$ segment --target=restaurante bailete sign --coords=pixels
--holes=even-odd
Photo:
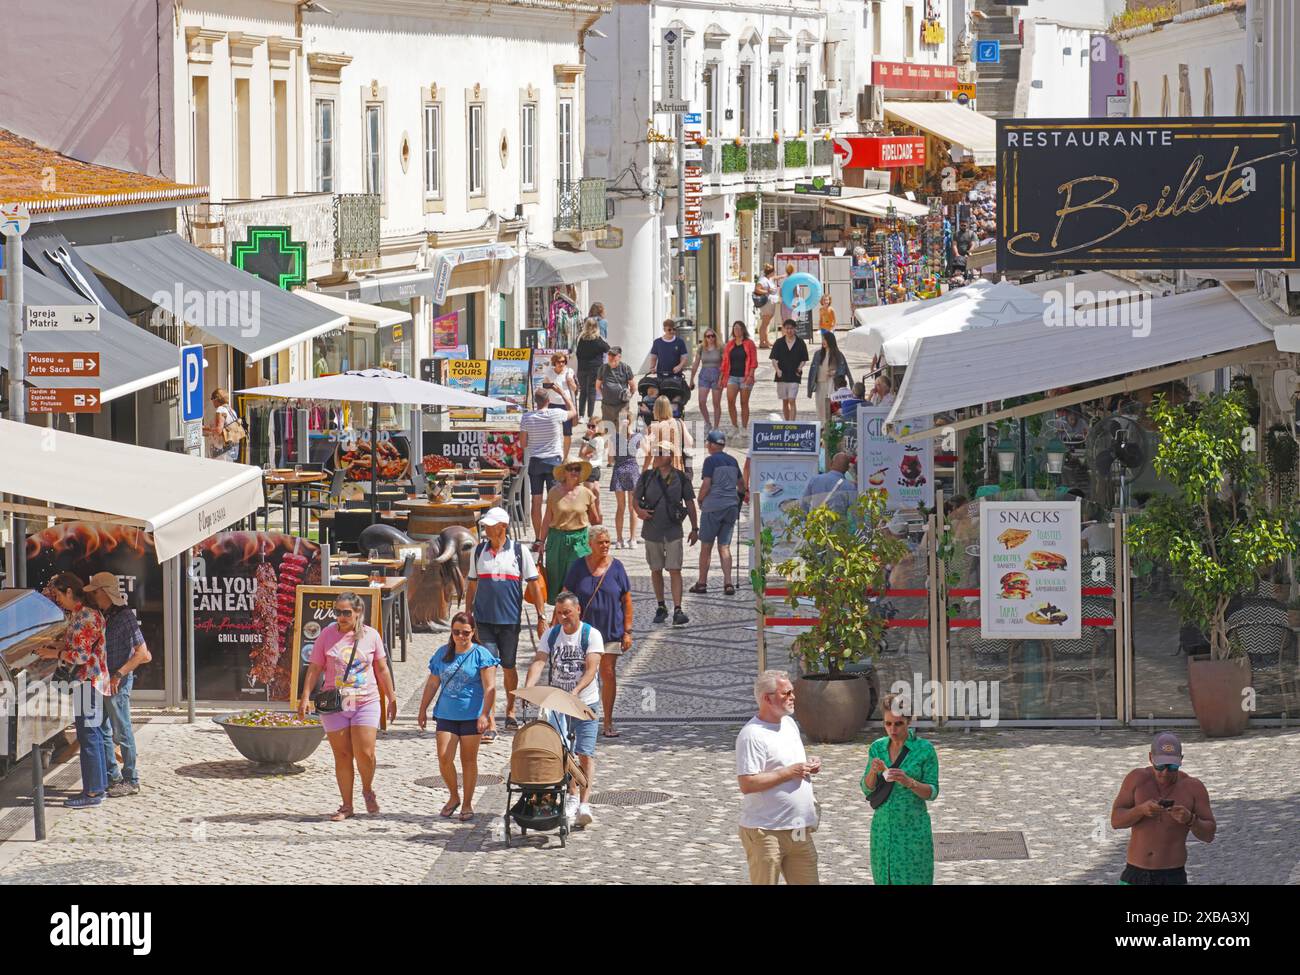
[[[1300,118],[1263,116],[1237,119],[1132,119],[1128,120],[1000,119],[997,123],[997,167],[1001,198],[998,210],[998,264],[1001,269],[1300,267],[1296,241],[1296,172]]]

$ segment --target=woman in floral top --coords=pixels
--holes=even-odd
[[[66,800],[65,805],[75,808],[95,806],[102,802],[107,785],[107,772],[104,760],[104,696],[110,691],[105,646],[105,626],[103,617],[94,607],[93,599],[84,591],[82,580],[73,573],[63,572],[55,576],[46,587],[46,592],[69,616],[69,624],[61,645],[49,646],[37,652],[44,658],[57,658],[59,666],[72,672],[76,732],[80,747],[80,762],[83,786],[82,794]]]

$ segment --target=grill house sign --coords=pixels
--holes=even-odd
[[[998,209],[998,267],[1002,269],[1297,267],[1296,194],[1297,132],[1300,118],[1264,116],[1239,119],[1007,120],[997,121]]]

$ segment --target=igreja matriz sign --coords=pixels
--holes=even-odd
[[[1001,119],[997,121],[998,264],[1001,269],[1100,268],[1299,267],[1296,242],[1297,117],[1262,116],[1236,119]]]

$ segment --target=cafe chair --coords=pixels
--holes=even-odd
[[[1106,675],[1110,673],[1109,661],[1114,655],[1106,653],[1110,644],[1106,634],[1112,631],[1098,626],[1084,626],[1079,640],[1043,640],[1047,653],[1047,707],[1049,715],[1056,716],[1053,706],[1053,696],[1067,684],[1073,683],[1090,688],[1094,703],[1094,715],[1102,715],[1101,690]],[[1084,597],[1081,601],[1083,618],[1114,617],[1113,601],[1102,597]]]
[[[986,640],[975,637],[966,638],[970,630],[961,630],[962,636],[955,641],[962,650],[960,680],[998,681],[1000,687],[999,708],[1009,707],[1014,711],[1016,720],[1020,718],[1020,694],[1019,687],[1022,683],[1022,674],[1016,666],[1015,655],[1017,641],[1000,639]]]
[[[359,552],[360,533],[371,524],[371,512],[368,508],[344,509],[335,511],[330,537],[331,549],[335,551]]]
[[[386,633],[391,634],[396,630],[401,647],[401,661],[406,661],[407,643],[412,636],[408,609],[409,591],[415,568],[416,558],[414,554],[408,554],[399,572],[391,573],[407,579],[407,599],[403,600],[397,593],[383,592],[381,603],[381,612],[388,628]],[[390,646],[393,642],[393,638],[390,634],[387,641]]]
[[[510,520],[510,535],[517,540],[523,540],[529,521],[528,514],[525,510],[524,491],[527,481],[525,474],[523,470],[508,477],[502,488],[502,495],[505,500],[505,507]]]
[[[312,487],[308,489],[308,499],[304,502],[304,506],[309,512],[313,511],[318,514],[324,511],[332,510],[341,506],[341,497],[346,475],[346,470],[338,469],[332,473],[328,487]]]
[[[248,518],[249,530],[257,532],[257,519],[259,515],[263,520],[263,531],[268,531],[272,512],[281,513],[284,496],[284,487],[272,487],[267,484],[266,472],[262,473],[262,483],[264,502],[263,506],[255,510]]]
[[[1292,687],[1287,665],[1288,649],[1294,650],[1294,635],[1288,625],[1285,607],[1274,599],[1247,596],[1226,618],[1229,640],[1239,645],[1250,660],[1253,686],[1260,687],[1261,678],[1276,686],[1282,700],[1282,710],[1288,711]]]

